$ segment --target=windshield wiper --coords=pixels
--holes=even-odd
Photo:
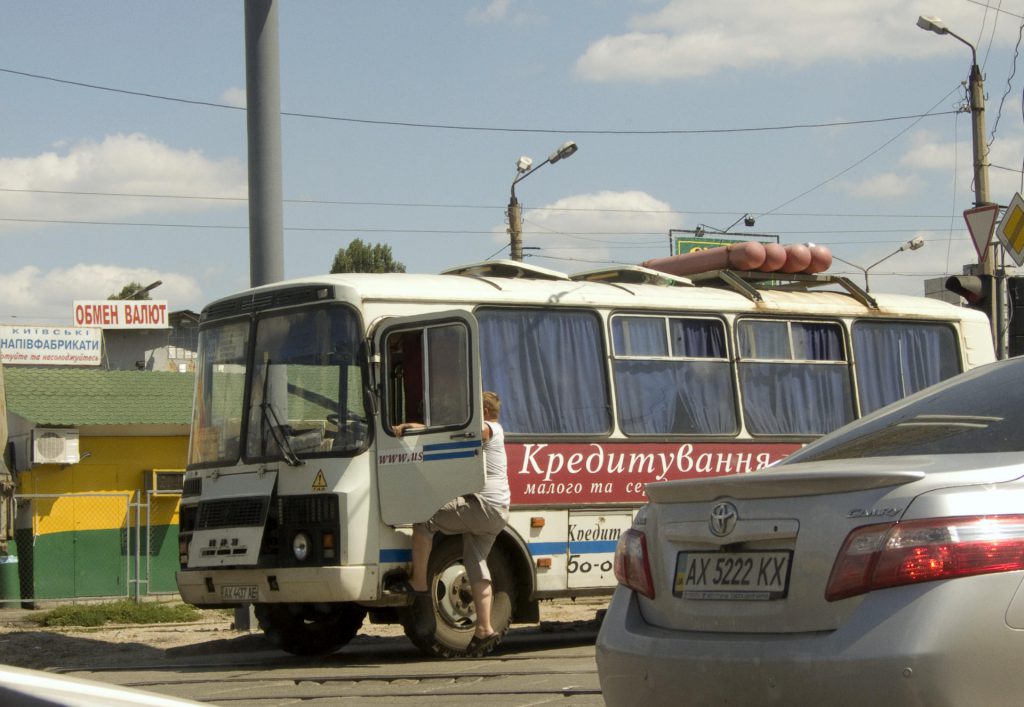
[[[284,459],[291,466],[299,466],[305,464],[294,451],[288,439],[288,434],[281,424],[276,412],[273,407],[268,401],[267,395],[268,391],[270,374],[270,358],[265,354],[264,359],[265,366],[261,406],[261,424],[264,429],[268,428]],[[266,436],[264,431],[262,438],[262,455],[266,457]]]

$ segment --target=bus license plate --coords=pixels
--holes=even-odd
[[[754,552],[680,552],[677,557],[673,586],[673,594],[686,599],[699,600],[758,601],[781,599],[787,595],[792,551],[758,551]]]
[[[221,596],[222,600],[233,601],[256,601],[258,598],[258,589],[257,585],[229,585],[221,587]]]

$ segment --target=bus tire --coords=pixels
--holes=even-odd
[[[427,656],[442,658],[452,658],[465,656],[467,646],[473,636],[476,618],[469,580],[462,561],[462,541],[460,536],[450,536],[433,548],[428,567],[434,630],[428,636],[418,631],[414,606],[400,608],[399,617],[408,638]],[[503,553],[495,546],[487,557],[492,579],[492,627],[502,638],[510,626],[515,597],[512,567]]]
[[[362,624],[367,612],[366,608],[350,602],[337,603],[297,604],[258,604],[253,607],[260,628],[275,646],[291,654],[304,656],[329,654],[341,648],[354,638]]]

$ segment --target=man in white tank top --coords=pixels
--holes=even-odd
[[[412,574],[406,589],[416,596],[426,596],[428,589],[427,567],[434,533],[461,534],[463,538],[463,561],[470,580],[474,606],[477,617],[474,636],[466,650],[467,654],[481,656],[493,651],[502,637],[491,626],[492,582],[486,559],[497,536],[507,525],[510,497],[503,429],[498,420],[500,413],[500,401],[496,393],[487,390],[483,395],[483,447],[485,466],[485,484],[480,492],[459,497],[446,504],[428,521],[413,525],[412,550]]]

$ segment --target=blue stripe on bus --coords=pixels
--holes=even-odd
[[[474,450],[464,451],[442,453],[424,453],[423,460],[425,462],[461,458],[468,458],[475,457],[478,453]]]
[[[379,555],[379,561],[382,563],[386,563],[411,562],[411,549],[381,549]]]
[[[532,556],[543,555],[574,554],[587,554],[610,553],[615,551],[617,544],[616,539],[607,541],[579,541],[567,543],[561,542],[529,543],[528,548]]]
[[[429,444],[424,445],[423,449],[425,453],[441,450],[456,449],[475,449],[482,446],[481,440],[469,440],[469,441]]]

